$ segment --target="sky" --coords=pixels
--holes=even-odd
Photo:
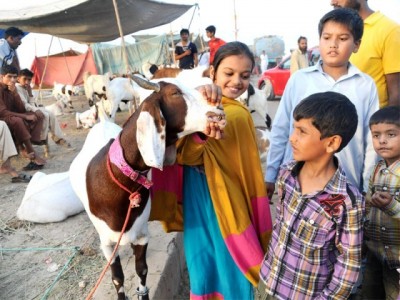
[[[214,25],[217,29],[216,36],[228,41],[238,40],[253,46],[255,38],[270,35],[280,36],[285,42],[285,52],[289,53],[290,49],[297,48],[297,40],[300,35],[308,37],[308,47],[318,45],[318,33],[317,28],[319,20],[325,13],[332,9],[330,5],[330,0],[202,0],[193,1],[183,0],[165,0],[159,2],[165,2],[181,4],[198,4],[199,9],[192,8],[178,19],[169,24],[152,29],[134,33],[137,34],[160,34],[172,32],[176,34],[183,28],[187,28],[195,34],[203,34],[206,40],[205,29],[208,25]],[[48,52],[52,54],[71,49],[82,52],[86,52],[87,46],[67,40],[54,37],[50,45],[51,37],[47,35],[30,33],[22,40],[22,44],[17,50],[22,68],[30,68],[33,60],[34,56],[45,56]],[[400,0],[368,0],[370,8],[376,11],[380,11],[395,21],[400,24]],[[111,43],[121,45],[120,38]],[[132,42],[135,40],[125,37],[125,42]],[[235,33],[235,18],[237,31]]]

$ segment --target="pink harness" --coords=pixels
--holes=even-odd
[[[124,158],[119,136],[118,136],[111,145],[108,154],[109,160],[120,170],[121,170],[124,175],[128,177],[132,180],[140,184],[148,189],[154,184],[146,177],[148,171],[140,172],[133,170],[128,164]],[[141,174],[145,173],[145,175]]]

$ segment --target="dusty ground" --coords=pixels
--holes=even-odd
[[[17,220],[16,213],[26,189],[27,183],[11,183],[9,175],[0,175],[0,299],[20,300],[47,299],[85,299],[98,278],[106,262],[99,248],[99,242],[97,233],[84,212],[58,223],[38,224]],[[70,113],[59,117],[59,122],[64,125],[65,138],[76,148],[72,151],[58,146],[50,140],[50,157],[45,167],[41,171],[47,174],[68,171],[70,164],[81,148],[88,132],[85,128],[77,131],[75,123],[75,113]],[[19,171],[33,175],[35,171],[27,172],[20,170],[28,163],[27,159],[18,156],[13,158],[12,163]],[[84,95],[74,98],[74,106],[76,111],[85,111],[88,107]],[[128,116],[127,112],[117,113],[116,123],[122,124]],[[176,299],[187,299],[188,295],[176,296]],[[43,153],[42,147],[37,146],[36,151]],[[103,281],[110,281],[110,277],[106,275]],[[134,282],[131,288],[135,288],[136,281]],[[43,102],[47,102],[53,100],[49,99]],[[184,288],[182,293],[187,293]]]

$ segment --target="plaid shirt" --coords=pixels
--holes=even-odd
[[[361,262],[362,224],[365,207],[364,198],[355,187],[348,183],[344,171],[335,159],[338,169],[322,191],[309,194],[302,195],[298,179],[299,172],[304,163],[293,161],[288,162],[281,167],[278,179],[278,192],[280,203],[277,207],[276,220],[271,241],[260,271],[260,277],[265,283],[267,293],[279,299],[347,299],[359,275]],[[350,189],[354,197],[354,204],[346,189]]]
[[[367,217],[369,219],[365,228],[366,243],[369,250],[373,252],[377,258],[386,263],[392,269],[400,268],[400,159],[387,167],[385,161],[381,160],[377,164],[371,177],[369,184],[369,190],[367,198]],[[375,191],[388,191],[393,197],[391,203],[384,208],[368,207],[368,199],[372,196]]]

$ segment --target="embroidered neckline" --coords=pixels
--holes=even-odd
[[[146,177],[148,172],[148,171],[141,172],[133,170],[132,168],[126,161],[123,154],[123,150],[120,143],[120,136],[118,136],[111,145],[108,154],[110,160],[124,175],[128,177],[132,180],[142,185],[148,189],[154,184]]]

